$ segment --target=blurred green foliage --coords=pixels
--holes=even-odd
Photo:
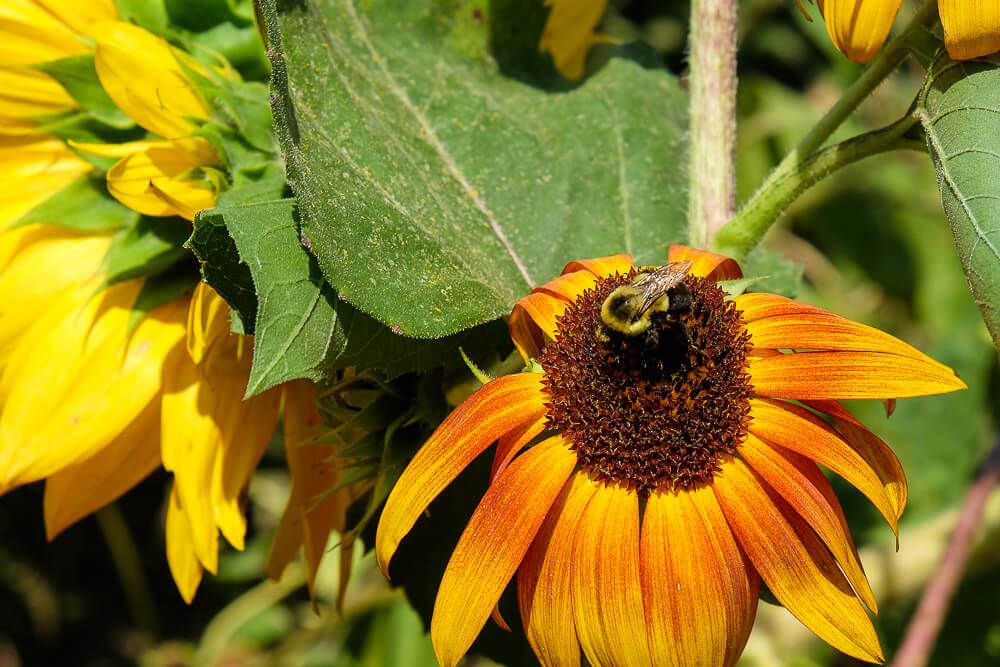
[[[0,666],[70,664],[89,667],[190,665],[299,665],[339,667],[436,664],[423,628],[445,563],[464,519],[449,516],[447,495],[432,507],[433,520],[418,523],[412,543],[435,544],[431,550],[403,547],[396,562],[404,562],[394,580],[406,584],[410,601],[388,587],[368,556],[357,562],[342,615],[335,613],[336,553],[327,557],[319,579],[319,616],[313,614],[298,571],[289,571],[281,584],[261,583],[264,560],[289,487],[280,442],[270,447],[248,497],[251,534],[246,551],[225,553],[218,577],[206,579],[192,607],[184,606],[167,571],[163,541],[163,507],[169,476],[159,472],[119,502],[122,521],[86,519],[49,544],[44,541],[40,485],[15,491],[0,504]],[[808,192],[786,214],[767,240],[768,249],[800,263],[805,279],[798,298],[892,332],[956,369],[970,390],[945,396],[901,401],[890,419],[879,405],[859,404],[850,407],[894,447],[909,474],[910,504],[903,523],[900,552],[885,566],[901,578],[923,549],[941,546],[915,540],[920,526],[957,506],[993,436],[1000,383],[995,354],[955,255],[928,155],[912,153],[884,155],[847,168]],[[820,18],[808,23],[791,0],[746,0],[743,7],[740,71],[739,196],[743,200],[861,71],[832,49]],[[954,603],[931,664],[975,667],[1000,664],[1000,621],[994,610],[1000,591],[1000,562],[978,556]],[[616,1],[603,27],[622,42],[597,48],[590,59],[593,69],[613,55],[625,55],[684,74],[687,2]],[[918,90],[923,72],[910,65],[880,87],[836,137],[842,138],[889,123],[905,111]],[[747,665],[845,665],[849,662],[816,642],[794,656],[768,654],[768,628],[758,628],[745,658]],[[860,546],[891,544],[892,534],[860,494],[840,483],[837,488]],[[913,610],[917,590],[907,590],[886,602],[876,623],[891,657]],[[476,648],[508,664],[532,664],[521,634],[505,635],[491,625]],[[485,469],[473,467],[450,492],[472,497],[485,486]],[[233,3],[231,31],[247,30],[247,3]],[[185,29],[198,29],[188,2],[168,2],[168,10],[191,18]],[[516,627],[516,603],[500,605],[509,623]],[[123,546],[138,553],[138,565],[123,557]],[[527,79],[531,74],[505,69],[504,74]],[[515,44],[530,47],[532,42],[520,34]],[[529,17],[527,35],[541,27]],[[251,53],[245,62],[264,67]],[[487,664],[484,658],[470,658],[470,664]]]

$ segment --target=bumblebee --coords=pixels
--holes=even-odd
[[[605,340],[610,331],[626,337],[636,337],[647,333],[654,319],[658,316],[670,319],[677,314],[686,311],[691,305],[691,293],[683,281],[691,265],[690,261],[670,263],[660,268],[641,271],[632,283],[619,286],[608,295],[601,308],[601,321],[604,326],[599,326],[598,337]]]

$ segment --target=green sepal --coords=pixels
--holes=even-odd
[[[124,206],[107,194],[104,178],[86,174],[56,193],[24,215],[17,221],[16,225],[44,224],[60,226],[79,231],[96,232],[118,229],[135,224],[139,214]]]
[[[115,105],[102,86],[95,68],[93,55],[77,55],[39,64],[34,66],[55,79],[84,110],[90,112],[96,120],[113,128],[123,130],[135,127],[135,123]]]
[[[169,25],[169,18],[165,7],[164,0],[115,0],[119,15],[122,21],[137,24],[161,36],[167,32]]]
[[[112,241],[104,261],[105,286],[128,280],[146,277],[160,273],[187,256],[190,252],[183,246],[190,234],[190,225],[183,219],[176,217],[157,217],[141,216],[133,224],[116,235]]]

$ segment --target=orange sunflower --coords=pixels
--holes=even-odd
[[[467,651],[490,616],[515,572],[522,625],[542,665],[579,666],[581,649],[592,665],[731,665],[739,657],[753,624],[761,579],[788,610],[826,642],[851,656],[877,663],[884,658],[869,615],[878,611],[839,502],[818,463],[842,477],[869,498],[895,530],[906,501],[905,475],[890,449],[837,402],[841,399],[889,399],[947,392],[966,387],[952,370],[888,334],[777,295],[753,292],[730,299],[716,281],[742,277],[735,260],[673,245],[671,262],[690,262],[679,307],[650,318],[642,335],[617,335],[602,323],[602,307],[612,291],[648,276],[625,255],[570,263],[560,276],[516,303],[508,325],[528,372],[490,380],[446,419],[409,464],[387,501],[376,538],[376,553],[385,573],[400,542],[435,497],[492,443],[497,442],[491,483],[454,550],[440,586],[431,623],[431,637],[441,665],[454,666]]]

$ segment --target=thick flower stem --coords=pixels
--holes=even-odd
[[[957,524],[942,560],[927,586],[893,663],[893,667],[924,667],[928,662],[945,617],[968,560],[973,540],[980,525],[982,516],[991,492],[1000,480],[1000,439],[998,439],[977,478],[967,493]]]
[[[706,247],[714,233],[731,218],[735,210],[735,178],[737,14],[738,8],[736,0],[693,0],[691,10],[690,47],[690,127],[691,135],[689,169],[690,196],[689,203],[689,235],[691,244],[697,247]]]
[[[737,216],[720,230],[715,238],[714,248],[737,259],[741,258],[759,242],[764,233],[780,216],[784,209],[769,206],[775,188],[787,187],[788,180],[797,178],[797,173],[807,167],[812,156],[886,77],[906,59],[910,52],[910,44],[914,34],[925,29],[937,16],[937,0],[926,0],[901,33],[891,40],[879,53],[862,74],[817,124],[785,157],[741,210]]]
[[[742,256],[756,245],[757,241],[786,208],[808,189],[830,174],[861,159],[892,150],[901,149],[926,150],[924,141],[906,136],[916,123],[916,117],[910,115],[884,128],[860,135],[812,154],[797,165],[795,169],[778,175],[769,181],[767,190],[754,197],[740,212],[730,225],[721,230],[715,244],[721,253],[731,256]]]

